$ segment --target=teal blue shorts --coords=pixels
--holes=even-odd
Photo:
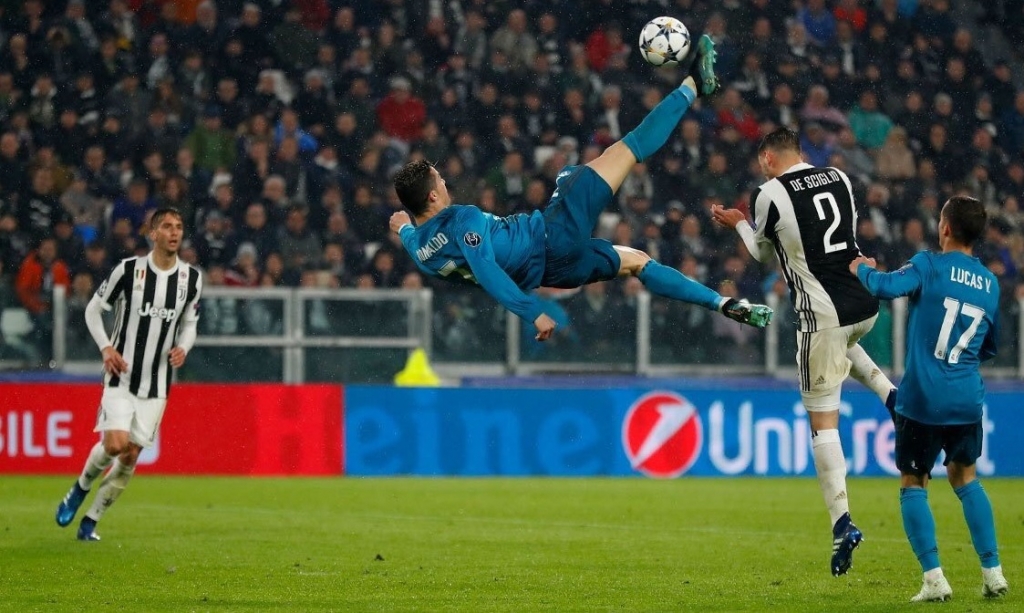
[[[564,167],[556,180],[556,188],[544,212],[546,228],[545,259],[545,273],[541,283],[544,287],[573,288],[598,281],[613,279],[618,275],[621,260],[609,241],[592,237],[601,213],[612,203],[613,193],[609,185],[590,167],[583,165]]]

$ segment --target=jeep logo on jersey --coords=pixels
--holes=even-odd
[[[467,232],[464,236],[464,243],[470,247],[476,247],[480,245],[482,240],[480,235],[475,232]]]
[[[174,309],[160,308],[154,307],[150,301],[143,307],[138,310],[138,314],[142,317],[150,317],[165,320],[163,321],[172,322],[176,317],[178,312]]]
[[[671,392],[656,391],[645,395],[632,404],[623,420],[622,435],[623,447],[634,469],[650,477],[663,478],[674,478],[686,472],[700,456],[703,440],[703,427],[696,408],[684,398]]]

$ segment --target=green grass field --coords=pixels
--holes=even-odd
[[[1003,600],[987,601],[980,596],[980,573],[957,500],[945,482],[934,483],[931,498],[939,529],[940,553],[955,595],[952,603],[912,605],[906,601],[919,588],[920,572],[901,530],[896,479],[852,479],[849,485],[855,520],[867,535],[850,574],[837,580],[828,571],[830,531],[814,479],[682,479],[662,482],[642,479],[277,479],[167,478],[140,474],[100,525],[101,543],[77,543],[74,526],[60,530],[52,520],[55,507],[71,479],[0,477],[0,611],[472,611],[886,611],[937,608],[946,611],[1024,611],[1024,480],[985,480],[996,510],[1002,558],[1012,592]]]

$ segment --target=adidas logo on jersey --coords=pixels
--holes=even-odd
[[[150,302],[138,310],[138,314],[142,317],[148,317],[160,319],[168,322],[172,322],[177,318],[177,313],[176,309],[158,308],[154,306]]]
[[[815,385],[821,385],[825,383],[825,380],[823,376],[819,376],[815,381]]]

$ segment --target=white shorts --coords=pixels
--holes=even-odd
[[[114,430],[129,432],[130,441],[144,448],[153,445],[166,405],[166,398],[142,399],[127,390],[119,388],[105,387],[101,400],[95,432]]]
[[[810,412],[837,410],[839,406],[841,385],[850,373],[851,364],[846,352],[871,330],[877,318],[876,315],[855,324],[811,332],[797,332],[797,363],[801,396],[806,410]]]

